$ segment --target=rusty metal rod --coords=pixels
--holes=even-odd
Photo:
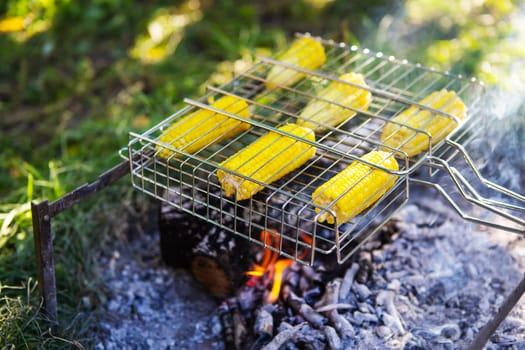
[[[55,270],[53,251],[53,240],[51,228],[51,216],[49,212],[49,205],[47,199],[39,203],[32,202],[31,205],[33,226],[38,284],[40,298],[42,299],[42,311],[53,327],[57,325],[57,304],[56,293]]]
[[[507,316],[512,309],[517,303],[525,292],[525,274],[520,282],[504,301],[498,310],[498,311],[485,325],[480,331],[477,336],[467,350],[475,350],[482,349],[485,345],[492,334],[496,331],[500,324]]]
[[[39,203],[35,202],[31,203],[37,273],[39,292],[40,297],[42,301],[42,307],[41,311],[53,327],[58,325],[55,271],[53,248],[52,218],[64,210],[73,206],[89,195],[94,193],[108,186],[125,175],[130,171],[129,161],[126,160],[103,173],[92,184],[85,184],[70,192],[58,199],[50,203],[46,200]]]
[[[130,165],[128,160],[125,160],[117,165],[101,174],[92,184],[85,184],[66,194],[49,204],[51,216],[55,216],[59,213],[71,207],[79,202],[89,195],[95,193],[111,184],[122,177],[130,171]]]

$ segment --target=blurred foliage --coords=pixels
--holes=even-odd
[[[434,67],[470,76],[475,76],[490,85],[502,85],[508,88],[515,88],[509,84],[513,77],[519,76],[525,78],[524,62],[525,58],[523,23],[524,23],[523,0],[485,0],[481,1],[467,0],[454,1],[406,0],[400,16],[396,18],[388,15],[383,19],[375,42],[387,50]]]
[[[30,201],[56,198],[93,178],[119,161],[117,150],[126,145],[129,130],[143,132],[179,108],[183,97],[201,95],[206,84],[223,84],[234,72],[246,69],[258,55],[267,55],[286,46],[294,32],[309,32],[349,43],[361,44],[438,67],[481,77],[490,83],[507,82],[506,75],[520,81],[524,54],[521,1],[501,0],[462,0],[458,1],[412,0],[401,1],[377,0],[265,0],[170,0],[144,1],[122,0],[7,0],[0,3],[0,162],[0,348],[82,348],[78,341],[88,334],[89,309],[78,300],[94,300],[91,307],[104,297],[97,280],[97,258],[119,240],[126,224],[121,218],[132,215],[142,203],[124,180],[54,219],[56,261],[61,323],[65,334],[50,336],[38,314],[39,305],[34,290],[34,265]]]

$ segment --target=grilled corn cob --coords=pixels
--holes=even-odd
[[[321,43],[310,37],[302,37],[294,42],[284,53],[280,55],[277,59],[283,62],[307,69],[313,70],[319,67],[326,61],[326,57],[324,49]],[[265,84],[268,89],[273,89],[280,85],[288,86],[292,85],[301,79],[305,75],[298,71],[277,65],[272,67],[267,75]]]
[[[335,102],[341,105],[358,109],[367,110],[372,98],[372,94],[367,90],[356,87],[339,82],[333,81],[316,95],[321,99],[315,99],[309,102],[300,114],[300,119],[298,119],[297,124],[310,128],[316,131],[320,131],[326,128],[326,126],[336,126],[348,120],[354,116],[356,112],[350,109],[345,108],[329,102]],[[347,73],[339,77],[339,79],[348,82],[365,87],[367,86],[363,76],[357,73]]]
[[[207,110],[201,109],[190,114],[178,120],[165,131],[158,139],[159,143],[169,145],[177,149],[190,153],[194,153],[209,144],[217,142],[231,137],[249,128],[249,124],[230,117],[224,114],[217,113]],[[210,105],[217,109],[246,118],[250,117],[248,105],[244,100],[230,96],[224,96]],[[166,159],[175,153],[165,147],[157,145],[156,149],[160,151],[158,155]]]
[[[428,132],[432,137],[432,145],[436,144],[448,135],[457,125],[456,121],[448,117],[425,110],[415,106],[411,106],[391,120]],[[381,142],[390,147],[397,148],[407,153],[410,157],[418,154],[429,148],[429,139],[425,133],[415,131],[404,126],[392,123],[387,123],[383,129],[381,137]],[[445,89],[432,93],[420,101],[419,103],[447,113],[455,116],[462,120],[466,117],[466,106],[454,91],[449,91]]]
[[[396,176],[379,169],[375,169],[368,165],[359,161],[354,161],[345,169],[317,188],[312,195],[312,199],[313,203],[321,207],[326,207],[331,205],[331,208],[335,213],[339,224],[348,221],[376,202],[395,182]],[[391,170],[398,170],[398,165],[396,160],[390,153],[383,151],[371,151],[360,158],[372,163],[377,164]],[[328,212],[323,212],[318,218],[319,223],[326,221],[330,224],[334,224],[334,217]],[[321,209],[316,208],[316,212],[320,213]],[[332,204],[335,199],[337,201]]]
[[[266,184],[270,184],[290,172],[298,168],[315,154],[315,147],[291,137],[274,132],[269,132],[221,163],[220,166],[237,173]],[[237,201],[249,198],[264,188],[264,186],[222,170],[217,170],[217,176],[227,197],[235,194]],[[278,129],[282,131],[311,141],[315,141],[314,131],[294,124],[287,124]]]

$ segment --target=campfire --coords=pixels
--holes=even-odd
[[[276,60],[266,58],[222,87],[208,87],[209,93],[201,101],[185,100],[188,106],[142,136],[132,133],[126,157],[130,160],[133,186],[162,201],[161,218],[161,247],[165,260],[172,265],[190,268],[196,279],[221,300],[220,317],[226,348],[278,349],[285,343],[311,349],[351,347],[358,338],[370,345],[366,328],[374,329],[374,337],[417,347],[425,338],[440,343],[454,342],[472,327],[453,322],[434,331],[408,331],[397,298],[429,304],[444,294],[442,303],[452,302],[450,309],[463,311],[463,301],[454,298],[443,284],[444,291],[425,290],[418,278],[403,280],[412,267],[425,265],[399,250],[389,251],[393,237],[404,236],[408,243],[413,237],[408,224],[436,214],[425,206],[405,206],[415,192],[418,200],[438,193],[463,220],[515,232],[524,232],[525,222],[516,212],[523,211],[523,196],[487,180],[480,173],[466,149],[483,131],[482,103],[484,88],[477,80],[440,72],[367,50],[301,34],[296,42]],[[322,185],[352,166],[366,184],[361,186],[347,181],[341,191],[321,201],[316,199]],[[309,152],[307,157],[271,181],[260,175],[278,159],[269,151],[274,144],[283,144],[277,154],[288,152],[286,162],[298,162],[301,154]],[[439,230],[450,229],[449,222],[438,213],[438,219],[423,223]],[[265,151],[272,160],[262,164],[245,165]],[[401,256],[402,264],[386,268],[388,254]],[[211,117],[220,126],[212,131],[203,131]],[[482,210],[490,211],[500,219],[483,216]],[[442,271],[434,271],[437,281]],[[352,205],[339,203],[345,198]],[[242,164],[230,169],[236,161]],[[341,98],[346,92],[351,99]],[[200,130],[201,137],[191,130]]]
[[[218,315],[226,348],[239,349],[278,349],[285,344],[289,348],[338,349],[358,346],[376,348],[408,348],[468,345],[502,300],[502,290],[512,288],[521,273],[514,268],[511,256],[500,248],[486,251],[492,243],[486,233],[476,231],[452,212],[445,202],[431,194],[423,195],[425,188],[416,188],[417,197],[406,206],[347,262],[340,264],[332,257],[320,258],[312,267],[280,256],[276,253],[279,236],[274,232],[260,232],[258,239],[268,247],[251,250],[256,257],[244,275],[244,281],[232,288],[229,296],[219,298]],[[509,335],[491,340],[497,344],[520,342],[520,329],[525,331],[525,325],[514,318],[506,329]],[[506,239],[519,253],[518,237],[506,234]],[[172,245],[170,252],[176,254],[177,248]],[[498,278],[499,274],[510,278]]]

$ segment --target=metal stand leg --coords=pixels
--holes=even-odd
[[[490,336],[495,332],[501,323],[507,316],[520,299],[525,292],[525,274],[523,278],[520,282],[504,301],[500,307],[498,311],[492,318],[480,331],[478,335],[468,349],[469,350],[475,350],[482,349],[488,341]]]
[[[31,202],[31,206],[33,226],[36,258],[37,266],[38,284],[40,296],[43,300],[42,310],[45,315],[53,326],[57,325],[57,305],[56,292],[55,269],[53,251],[53,240],[51,226],[51,219],[48,201],[46,200],[40,203]]]
[[[51,225],[52,218],[68,208],[78,203],[86,197],[108,186],[125,175],[130,172],[130,166],[127,160],[104,172],[93,183],[83,185],[53,202],[49,203],[45,200],[39,203],[33,202],[31,204],[37,270],[39,293],[43,303],[42,308],[42,312],[46,316],[53,327],[58,325],[55,270],[53,250],[53,241]]]

